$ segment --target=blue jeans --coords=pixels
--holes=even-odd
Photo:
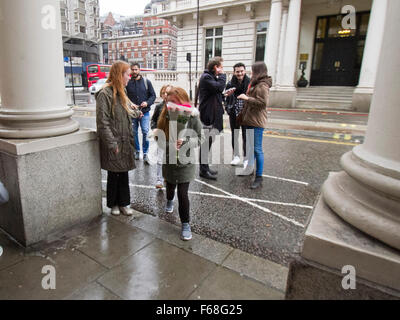
[[[247,126],[246,129],[246,136],[248,151],[249,159],[248,157],[249,165],[253,165],[256,159],[256,176],[262,176],[263,171],[264,157],[262,139],[263,141],[263,136],[264,128]],[[251,149],[255,149],[253,153]],[[252,136],[254,132],[254,137]],[[254,156],[250,156],[253,154]]]
[[[140,124],[141,129],[143,137],[143,154],[147,154],[148,152],[149,146],[149,142],[147,138],[148,132],[149,132],[150,118],[150,112],[146,112],[141,119],[136,118],[132,119],[133,127],[133,131],[135,142],[135,148],[137,152],[140,152],[140,147],[138,134],[139,124]]]

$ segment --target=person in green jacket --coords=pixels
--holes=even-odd
[[[167,108],[163,108],[158,121],[157,128],[163,132],[164,136],[164,142],[162,146],[165,150],[162,170],[164,179],[166,183],[167,199],[166,212],[173,213],[173,200],[176,187],[178,191],[179,214],[182,225],[181,236],[181,240],[190,240],[192,237],[190,225],[190,206],[188,192],[190,182],[194,180],[195,176],[195,164],[197,160],[194,153],[194,148],[199,147],[204,140],[204,136],[202,132],[202,123],[201,123],[198,110],[190,105],[188,95],[185,90],[179,87],[171,87],[168,93],[167,104]],[[177,111],[181,106],[187,111]],[[172,110],[173,104],[179,108]],[[158,142],[162,141],[159,137]]]
[[[107,206],[112,209],[110,214],[118,215],[122,212],[125,215],[132,215],[133,211],[130,207],[130,196],[128,171],[135,169],[134,150],[134,139],[132,129],[132,122],[131,118],[139,118],[143,115],[137,106],[132,103],[127,96],[125,88],[130,78],[130,65],[122,61],[116,61],[111,67],[109,76],[104,87],[95,95],[96,99],[96,118],[97,132],[100,144],[100,152],[101,168],[107,171]]]

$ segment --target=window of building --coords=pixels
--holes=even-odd
[[[157,43],[157,39],[153,39],[153,44],[156,45]]]
[[[258,22],[256,28],[257,33],[256,40],[256,44],[255,61],[264,61],[266,44],[266,39],[268,26],[268,22]]]
[[[206,29],[205,58],[205,67],[207,66],[208,62],[212,57],[217,56],[222,56],[222,42],[223,28],[221,27],[217,27],[219,28],[214,28]]]

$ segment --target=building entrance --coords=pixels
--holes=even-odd
[[[356,15],[356,29],[342,29],[342,22],[344,15],[318,17],[317,21],[315,41],[310,85],[315,86],[356,86],[358,83],[365,44],[366,35],[368,27],[369,17],[369,12],[361,12]]]

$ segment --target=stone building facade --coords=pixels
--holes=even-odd
[[[351,0],[344,2],[336,0],[255,0],[245,1],[241,0],[227,1],[200,0],[198,9],[196,0],[167,0],[152,3],[152,13],[161,18],[167,19],[178,27],[177,71],[186,71],[188,67],[186,56],[189,51],[194,59],[198,72],[202,72],[209,58],[220,54],[224,59],[225,70],[229,72],[236,62],[242,62],[250,68],[252,63],[261,60],[266,62],[270,73],[274,80],[270,101],[271,105],[285,107],[296,107],[298,96],[297,82],[302,75],[302,67],[309,87],[327,87],[326,100],[330,96],[329,89],[339,93],[342,87],[350,90],[349,108],[368,112],[374,87],[385,13],[383,1],[372,5],[372,0]]]

